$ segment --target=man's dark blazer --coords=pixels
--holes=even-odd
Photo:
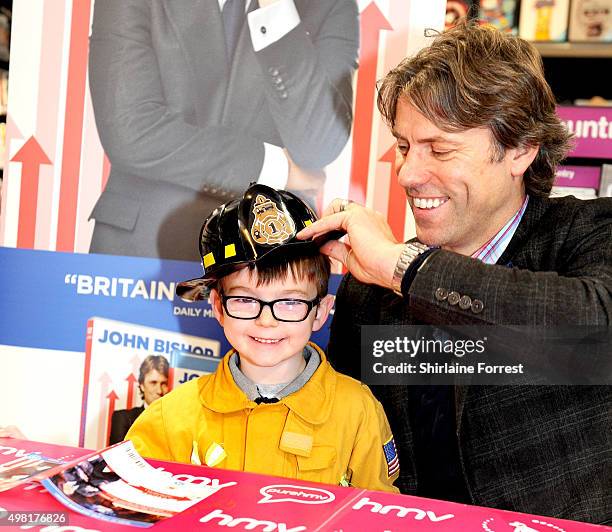
[[[356,68],[359,41],[358,12],[355,0],[294,0],[302,22],[279,40],[256,53],[245,21],[232,62],[227,61],[223,25],[217,0],[106,0],[95,3],[89,59],[90,87],[99,137],[112,165],[108,182],[90,217],[96,220],[90,251],[94,252],[200,261],[197,240],[203,220],[218,205],[244,193],[250,182],[258,180],[264,158],[264,142],[285,148],[299,167],[319,170],[334,160],[348,141],[352,120],[352,76]]]
[[[109,441],[110,445],[123,441],[129,429],[138,417],[144,410],[143,406],[130,409],[117,410],[113,412],[111,420],[111,427]]]
[[[363,285],[348,274],[339,288],[329,347],[329,357],[336,369],[359,378],[360,326],[370,324],[490,324],[550,327],[556,325],[612,325],[612,199],[581,201],[574,198],[540,199],[532,197],[514,236],[496,265],[487,265],[468,257],[441,250],[434,252],[419,271],[403,299],[382,287]],[[457,440],[464,479],[473,504],[598,523],[612,522],[612,396],[610,386],[455,386]],[[406,386],[372,386],[373,391],[385,408],[398,446],[401,472],[398,487],[405,493],[416,493],[417,485],[412,429],[409,425],[408,391]],[[482,301],[482,310],[471,305],[464,309],[441,297],[439,289]]]

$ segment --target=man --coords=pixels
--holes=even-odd
[[[95,3],[90,48],[90,85],[99,137],[112,165],[109,180],[90,217],[96,220],[90,252],[200,261],[197,247],[193,246],[203,218],[219,204],[241,194],[252,181],[293,190],[312,203],[324,180],[323,168],[337,157],[348,140],[352,121],[352,76],[356,67],[358,44],[358,12],[355,0],[322,1],[300,0],[106,0]]]
[[[383,79],[377,104],[397,140],[396,170],[415,218],[417,239],[406,244],[398,243],[382,215],[353,203],[336,200],[325,217],[300,233],[300,237],[312,237],[336,228],[347,231],[350,243],[329,242],[322,250],[345,263],[350,272],[339,289],[328,354],[339,371],[358,376],[360,326],[370,324],[411,324],[449,325],[476,324],[545,326],[586,325],[610,326],[612,318],[612,200],[577,201],[574,197],[548,199],[557,165],[568,149],[569,135],[555,114],[555,100],[544,78],[539,53],[528,42],[484,26],[463,23],[436,37],[430,46],[402,62]],[[397,441],[402,469],[398,486],[406,493],[571,519],[603,523],[612,519],[611,387],[597,386],[531,386],[386,386],[373,389],[384,406]]]
[[[140,367],[138,380],[141,397],[144,403],[142,406],[120,410],[113,412],[111,422],[111,430],[109,440],[109,444],[117,443],[124,440],[126,434],[131,426],[141,413],[154,401],[165,395],[168,391],[169,364],[166,358],[160,355],[149,355],[143,361]]]

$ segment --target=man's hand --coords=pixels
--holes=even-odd
[[[21,432],[17,426],[12,425],[8,426],[0,426],[0,437],[8,437],[26,440],[26,436]]]
[[[392,288],[393,273],[404,245],[396,240],[385,218],[378,212],[361,206],[355,203],[347,203],[346,200],[335,199],[325,211],[322,218],[298,233],[298,238],[303,239],[316,237],[334,230],[345,230],[348,235],[349,242],[331,241],[326,243],[321,249],[323,253],[342,262],[357,279],[368,284],[376,284],[383,287]]]

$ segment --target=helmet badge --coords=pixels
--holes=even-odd
[[[257,194],[252,210],[254,218],[250,231],[254,241],[261,245],[272,245],[281,244],[290,239],[293,235],[295,231],[295,226],[293,220],[280,210],[273,201],[262,194]]]

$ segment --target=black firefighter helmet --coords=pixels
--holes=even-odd
[[[185,301],[193,301],[206,299],[208,295],[208,287],[217,280],[249,264],[256,264],[263,259],[269,259],[278,253],[286,254],[296,252],[307,254],[314,251],[328,240],[341,237],[344,233],[335,231],[321,236],[314,240],[296,240],[295,235],[317,219],[315,214],[309,206],[291,192],[279,190],[260,184],[254,184],[248,188],[241,199],[233,200],[218,207],[206,218],[200,231],[199,246],[204,273],[202,277],[177,283],[176,294]]]

